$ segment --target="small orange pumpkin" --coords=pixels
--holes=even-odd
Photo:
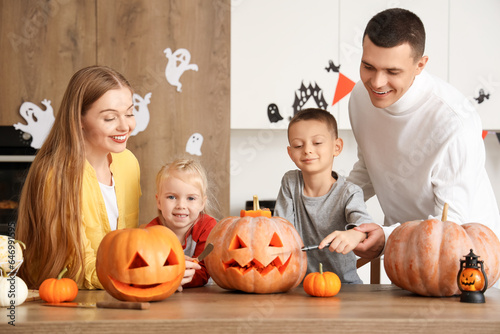
[[[312,296],[321,297],[328,297],[335,296],[340,290],[341,286],[341,282],[339,276],[332,272],[323,272],[323,267],[321,262],[319,265],[319,273],[317,272],[308,274],[304,280],[303,285],[304,291],[308,294]]]
[[[67,271],[67,268],[64,268],[60,273],[57,278],[50,278],[43,281],[39,288],[39,295],[41,299],[49,303],[59,303],[69,301],[67,302],[73,301],[76,297],[78,293],[78,287],[75,281],[69,278],[62,278]]]
[[[240,213],[240,217],[266,217],[270,218],[272,217],[270,209],[266,208],[261,209],[259,204],[258,197],[259,196],[254,195],[253,198],[253,210],[241,210]]]
[[[144,302],[162,300],[174,293],[179,286],[184,275],[185,267],[185,259],[182,247],[176,235],[165,226],[156,225],[145,228],[129,228],[112,231],[103,238],[97,252],[96,263],[96,269],[98,277],[105,290],[111,295],[119,300]]]

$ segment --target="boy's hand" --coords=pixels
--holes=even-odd
[[[318,248],[321,249],[325,247],[330,242],[329,251],[334,252],[346,254],[353,250],[358,244],[366,238],[366,233],[362,232],[353,229],[345,231],[335,231],[322,240]]]
[[[181,292],[183,290],[182,286],[192,281],[195,271],[201,269],[201,267],[198,263],[193,260],[196,260],[188,256],[185,256],[185,265],[186,267],[183,279],[182,278],[181,284],[178,288],[177,291]]]

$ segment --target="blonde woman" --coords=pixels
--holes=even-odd
[[[27,245],[24,263],[19,274],[31,288],[37,288],[47,278],[55,277],[65,266],[70,270],[66,276],[75,280],[80,289],[102,288],[95,271],[95,254],[104,235],[114,229],[137,227],[138,223],[140,188],[140,172],[137,159],[126,147],[127,140],[135,127],[131,86],[121,74],[108,67],[93,66],[82,69],[74,74],[63,97],[60,108],[51,131],[32,164],[22,191],[15,237]]]

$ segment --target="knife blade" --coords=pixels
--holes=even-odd
[[[150,302],[130,302],[112,301],[110,302],[101,302],[93,303],[73,302],[51,303],[43,303],[42,306],[57,307],[84,308],[102,308],[125,309],[129,309],[146,310],[150,308]]]
[[[311,250],[318,249],[319,245],[313,245],[309,246],[306,246],[300,249],[303,251],[307,251]],[[329,247],[330,245],[330,243],[329,243],[324,247]]]
[[[200,262],[208,255],[211,253],[214,247],[215,246],[211,243],[208,243],[205,247],[205,248],[202,252],[195,260],[195,262],[199,263]]]

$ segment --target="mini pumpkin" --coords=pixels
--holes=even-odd
[[[179,286],[184,275],[185,267],[185,260],[182,247],[176,235],[165,226],[156,225],[145,228],[137,228],[116,230],[109,233],[103,238],[97,252],[96,269],[98,277],[105,290],[115,298],[126,301],[153,301],[162,300],[174,293]]]
[[[0,270],[5,273],[9,273],[14,270],[19,266],[23,259],[23,249],[27,249],[24,243],[18,240],[14,240],[14,239],[8,236],[0,235]]]
[[[228,217],[220,221],[212,230],[206,243],[214,243],[214,251],[204,260],[209,274],[220,287],[231,290],[238,290],[251,293],[267,293],[284,292],[299,285],[305,275],[307,268],[307,255],[300,249],[304,246],[302,240],[291,223],[281,217],[245,217]]]
[[[420,295],[429,296],[449,296],[461,294],[457,284],[457,274],[460,268],[460,260],[470,249],[474,249],[484,261],[484,267],[490,288],[500,277],[500,242],[494,232],[486,226],[478,223],[469,223],[461,225],[446,220],[446,208],[442,220],[432,219],[421,221],[412,221],[404,223],[393,231],[386,242],[384,261],[384,267],[389,279],[397,286]]]
[[[246,217],[244,216],[253,217],[268,217],[268,218],[272,217],[272,215],[270,209],[266,208],[261,209],[259,204],[258,197],[259,196],[254,195],[253,198],[253,210],[241,210],[240,213],[240,217]]]
[[[0,307],[9,307],[13,305],[17,306],[22,304],[26,299],[28,295],[28,289],[26,284],[20,277],[14,276],[7,276],[4,271],[4,275],[0,275]]]
[[[78,287],[75,281],[69,278],[63,278],[64,274],[67,272],[67,268],[64,268],[59,274],[57,278],[50,278],[43,281],[39,288],[39,292],[40,298],[49,303],[59,303],[69,301],[73,301],[76,297],[78,293]]]
[[[341,286],[341,282],[339,276],[332,272],[323,272],[323,267],[321,262],[319,268],[319,272],[313,273],[308,274],[305,278],[303,284],[304,291],[308,294],[312,296],[323,297],[328,297],[335,296],[340,290]]]

